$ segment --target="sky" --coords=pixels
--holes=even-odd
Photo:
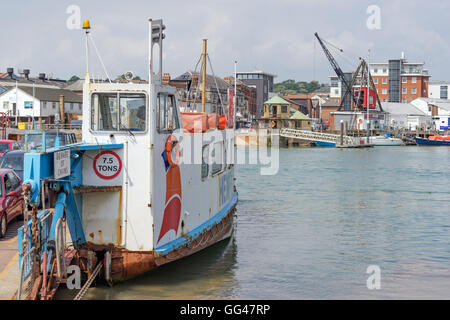
[[[450,25],[448,21],[450,10],[450,1],[424,0],[399,1],[329,0],[261,0],[257,1],[247,0],[183,0],[142,0],[40,1],[23,0],[2,3],[0,14],[2,25],[0,53],[0,72],[6,72],[7,67],[18,69],[30,69],[32,77],[42,73],[51,74],[54,78],[67,79],[74,75],[84,77],[86,66],[84,36],[83,30],[75,28],[85,19],[90,20],[92,38],[108,73],[111,78],[129,71],[146,79],[148,59],[148,18],[163,19],[166,26],[163,48],[163,72],[168,72],[173,77],[194,69],[202,51],[202,39],[208,39],[208,50],[214,74],[223,77],[233,74],[236,59],[238,72],[261,70],[277,75],[275,82],[291,79],[298,81],[316,80],[326,84],[334,73],[314,35],[316,31],[322,38],[343,50],[330,49],[344,72],[356,70],[359,57],[367,58],[370,53],[370,62],[385,62],[389,59],[398,58],[404,53],[409,62],[424,62],[431,75],[431,80],[450,80]],[[90,52],[90,74],[97,78],[106,78],[105,73],[91,43]]]

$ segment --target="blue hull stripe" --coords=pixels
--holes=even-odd
[[[214,225],[219,223],[229,212],[236,204],[238,200],[238,195],[235,191],[231,200],[216,214],[210,219],[194,229],[185,235],[159,247],[155,248],[155,253],[158,255],[166,255],[172,251],[184,246],[195,240],[199,236],[204,232],[210,230]]]

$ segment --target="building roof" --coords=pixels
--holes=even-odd
[[[338,107],[340,106],[340,102],[337,102],[332,99],[331,99],[327,101],[323,104],[322,103],[322,107]]]
[[[309,94],[289,94],[285,96],[286,98],[291,99],[310,99],[311,97],[311,95]]]
[[[34,97],[40,101],[59,102],[60,95],[63,95],[65,102],[74,103],[82,103],[83,99],[81,95],[76,94],[70,90],[55,88],[50,88],[34,87]],[[18,86],[18,89],[21,90],[31,96],[33,96],[33,87],[23,86]],[[15,86],[5,86],[9,91],[15,88]]]
[[[424,98],[421,97],[416,99],[416,100],[420,100],[424,101],[428,104],[436,106],[439,108],[449,111],[450,111],[450,100],[446,99],[425,98]]]
[[[231,85],[221,78],[213,75],[207,74],[206,77],[206,87],[209,88],[216,88],[216,84],[217,82],[217,87],[221,90],[225,90],[232,87]],[[192,75],[197,75],[199,79],[199,80],[201,84],[202,78],[201,73],[192,71],[188,71],[175,78],[170,80],[172,82],[179,82],[192,81]],[[201,89],[201,86],[199,86],[199,89]]]
[[[290,119],[307,120],[311,120],[311,118],[310,118],[301,112],[300,111],[296,111],[291,117],[290,115]]]
[[[265,102],[263,103],[266,104],[279,104],[290,105],[291,103],[280,97],[276,95],[277,96],[274,96]]]
[[[255,70],[257,71],[241,72],[237,72],[237,74],[261,74],[270,76],[275,78],[276,76],[277,78],[277,75],[266,72],[259,70]]]
[[[413,105],[409,103],[402,103],[386,102],[382,102],[381,104],[384,111],[394,115],[415,115],[426,116],[426,113],[423,112],[419,109]]]

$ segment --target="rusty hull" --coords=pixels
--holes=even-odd
[[[233,226],[234,214],[236,210],[234,206],[223,219],[209,230],[204,232],[184,246],[180,247],[165,255],[159,255],[154,251],[131,251],[112,244],[104,245],[99,245],[89,242],[83,244],[79,251],[81,259],[82,269],[89,274],[95,266],[91,264],[88,268],[87,259],[89,252],[102,253],[111,252],[111,270],[110,274],[112,283],[118,283],[135,277],[156,268],[161,265],[186,257],[214,244],[226,238],[231,232]],[[104,264],[103,274],[106,274],[106,260]]]

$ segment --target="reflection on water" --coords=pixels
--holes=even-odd
[[[140,277],[111,288],[100,286],[89,290],[86,299],[351,299],[356,298],[363,299],[450,298],[450,188],[448,184],[450,148],[387,147],[368,150],[342,150],[334,148],[280,149],[280,169],[276,176],[261,176],[258,166],[237,166],[236,174],[239,199],[234,239],[219,244],[187,258],[164,266]],[[369,276],[366,272],[368,265],[378,265],[381,270],[381,290],[369,290],[365,284]]]
[[[236,260],[236,244],[233,236],[232,238],[221,241],[215,245],[184,259],[176,261],[160,267],[143,275],[123,283],[120,283],[111,288],[104,285],[100,285],[90,289],[84,299],[226,299],[233,295],[233,291],[236,286],[234,275]],[[65,292],[59,292],[58,299],[68,299],[72,293],[65,289]]]

